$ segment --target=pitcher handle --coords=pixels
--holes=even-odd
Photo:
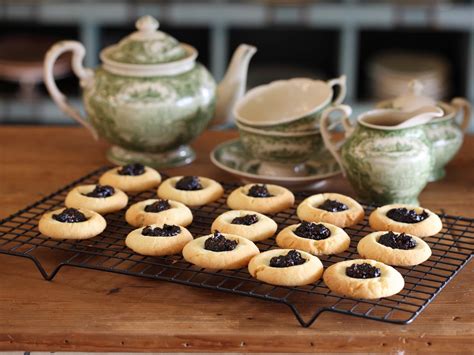
[[[343,101],[345,98],[347,90],[346,83],[346,75],[341,75],[340,77],[333,79],[332,79],[327,82],[330,87],[333,88],[336,86],[340,86],[340,90],[337,96],[332,102],[333,105],[340,105]]]
[[[88,121],[82,116],[78,110],[71,106],[66,97],[58,88],[54,79],[53,68],[58,57],[64,53],[70,51],[72,52],[72,60],[71,58],[73,72],[80,80],[81,88],[88,85],[93,81],[94,72],[90,69],[83,67],[82,62],[85,55],[85,49],[83,45],[76,41],[60,41],[51,47],[46,54],[44,62],[44,80],[47,90],[54,101],[65,114],[73,118],[79,123],[89,130],[89,132],[93,135],[94,139],[98,140],[98,135],[96,131]]]
[[[457,110],[456,115],[461,111],[463,112],[461,125],[460,125],[463,132],[465,133],[469,126],[470,121],[472,113],[472,107],[470,103],[470,102],[463,98],[458,97],[452,99],[451,103]]]
[[[321,133],[323,140],[324,144],[334,157],[338,163],[341,169],[344,176],[346,176],[346,172],[342,162],[342,159],[340,154],[338,145],[343,144],[348,137],[353,133],[354,127],[351,122],[349,118],[352,112],[351,106],[345,105],[337,105],[339,106],[330,107],[324,110],[321,117],[320,125]],[[345,138],[344,138],[338,142],[333,142],[331,133],[330,128],[330,114],[337,111],[342,113],[341,123],[342,123],[345,133]]]

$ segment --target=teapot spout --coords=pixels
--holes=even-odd
[[[247,74],[250,60],[257,50],[256,47],[242,43],[236,50],[233,55],[226,73],[223,79],[219,84],[217,88],[217,96],[216,109],[214,119],[212,122],[212,126],[226,126],[230,124],[234,121],[233,110],[235,104],[244,94],[246,88]]]

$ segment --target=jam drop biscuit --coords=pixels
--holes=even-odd
[[[324,281],[331,291],[342,295],[356,298],[373,299],[391,296],[400,292],[404,286],[404,280],[401,274],[394,268],[374,260],[364,259],[357,259],[353,260],[348,260],[336,263],[327,268],[323,276]]]
[[[316,257],[303,251],[288,249],[274,249],[262,253],[254,257],[250,262],[248,268],[249,272],[254,278],[273,285],[288,286],[300,286],[310,284],[320,279],[323,272],[323,266],[320,260]]]
[[[128,247],[138,254],[152,256],[158,256],[171,255],[180,253],[185,245],[193,239],[191,233],[185,228],[181,226],[164,224],[165,225],[151,225],[136,229],[129,233],[126,238],[125,243]]]
[[[169,199],[181,202],[189,206],[199,206],[208,204],[218,199],[223,195],[224,191],[223,187],[217,182],[209,178],[194,176],[178,176],[167,179],[162,183],[158,189],[157,193],[160,198]]]
[[[344,230],[334,225],[327,223],[316,223],[303,221],[302,223],[289,226],[285,228],[277,235],[276,240],[277,245],[282,248],[302,250],[314,255],[328,255],[341,253],[348,249],[350,242],[350,238]]]
[[[264,184],[248,184],[232,191],[227,200],[227,204],[231,209],[238,210],[248,210],[263,213],[276,213],[287,209],[293,205],[295,200],[294,195],[287,189],[278,185]]]
[[[188,207],[181,203],[173,200],[149,199],[134,204],[127,209],[125,216],[126,222],[133,226],[138,227],[153,224],[161,225],[166,223],[172,225],[187,226],[192,223],[193,217],[192,212]]]
[[[122,191],[109,185],[82,185],[76,187],[69,192],[65,200],[65,205],[68,207],[89,209],[100,214],[105,214],[118,211],[126,207],[128,200],[128,196]]]
[[[157,187],[161,181],[161,175],[156,170],[138,163],[130,164],[120,167],[114,168],[106,172],[100,177],[99,182],[102,185],[110,185],[116,187],[125,192],[140,192]]]
[[[335,193],[323,193],[319,194],[313,195],[301,202],[297,209],[297,214],[300,219],[304,221],[315,222],[326,222],[342,228],[352,226],[362,221],[364,217],[364,210],[360,204],[353,199],[347,196]]]
[[[420,238],[403,233],[389,232],[382,231],[370,233],[359,241],[357,248],[359,255],[364,258],[373,259],[389,265],[402,266],[411,266],[420,264],[427,260],[431,255],[431,250],[427,243]]]
[[[442,228],[442,223],[440,218],[430,210],[415,206],[400,204],[384,205],[376,209],[372,212],[369,218],[369,223],[372,228],[378,231],[389,231],[402,232],[421,237],[427,237],[437,234]]]
[[[228,211],[218,216],[214,221],[211,227],[211,232],[217,230],[221,232],[238,235],[243,237],[252,241],[259,241],[267,239],[274,235],[278,227],[275,221],[268,217],[257,212],[242,210],[231,210],[233,211]]]
[[[106,226],[106,221],[101,215],[96,212],[82,208],[78,209],[72,208],[62,208],[54,211],[45,213],[39,221],[38,227],[40,232],[46,236],[55,239],[86,239],[94,237],[102,233]]]
[[[217,269],[238,269],[246,266],[252,257],[259,254],[259,250],[253,242],[245,238],[231,234],[221,233],[216,231],[212,234],[195,239],[187,244],[183,249],[183,256],[185,260],[202,268]]]

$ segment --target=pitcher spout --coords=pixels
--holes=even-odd
[[[217,87],[217,96],[216,109],[214,119],[212,122],[212,126],[228,126],[234,122],[234,118],[232,113],[235,103],[245,94],[248,68],[250,60],[257,50],[256,47],[242,43],[236,50],[233,55],[228,68],[223,79]]]

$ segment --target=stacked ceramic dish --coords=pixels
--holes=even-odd
[[[375,57],[370,66],[369,73],[372,83],[371,87],[373,95],[376,99],[389,99],[404,94],[408,83],[412,80],[417,80],[423,84],[424,88],[425,94],[437,100],[447,97],[450,86],[449,80],[450,70],[448,63],[442,58],[436,55],[404,52],[386,52]]]
[[[230,141],[216,148],[210,158],[223,170],[236,169],[246,173],[251,172],[241,165],[249,166],[250,161],[254,165],[252,173],[260,177],[267,177],[266,181],[278,179],[285,179],[288,183],[292,179],[300,180],[307,185],[307,177],[316,175],[321,176],[334,175],[340,171],[324,145],[319,127],[319,121],[323,110],[329,106],[341,103],[345,97],[346,87],[346,76],[326,81],[298,78],[287,80],[280,80],[251,89],[235,106],[234,113],[241,140],[232,143],[234,149],[230,148]],[[237,150],[241,149],[240,156],[246,156],[238,168],[235,162],[229,166],[229,154],[225,159],[226,151]],[[335,93],[335,86],[339,87],[338,94]],[[319,168],[315,174],[315,163]],[[285,184],[285,181],[278,180],[279,183]],[[254,166],[258,160],[258,167]]]

